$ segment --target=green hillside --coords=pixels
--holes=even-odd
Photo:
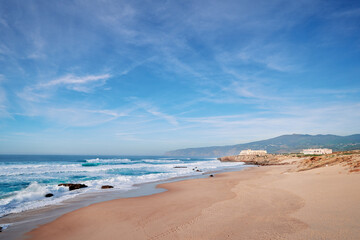
[[[218,146],[194,148],[181,149],[167,152],[165,155],[170,156],[187,156],[210,157],[217,157],[238,154],[241,150],[248,149],[262,149],[266,150],[270,153],[280,153],[299,152],[305,148],[330,148],[334,151],[338,151],[360,149],[360,134],[356,134],[347,136],[326,135],[291,134],[293,135],[284,135],[270,139],[253,142],[242,144],[223,146]]]

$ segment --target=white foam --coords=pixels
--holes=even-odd
[[[3,231],[8,228],[11,224],[0,224],[0,227],[2,227],[2,231]]]
[[[196,175],[200,175],[207,171],[218,170],[241,165],[244,163],[223,163],[214,159],[208,161],[186,162],[176,159],[171,160],[169,159],[142,159],[134,161],[127,159],[88,159],[87,162],[107,162],[120,163],[117,165],[101,165],[89,167],[85,167],[81,165],[82,163],[75,164],[71,163],[67,164],[21,164],[5,165],[5,171],[1,171],[0,175],[8,181],[24,180],[37,178],[42,179],[48,179],[53,176],[62,177],[71,177],[76,174],[80,174],[91,177],[94,176],[101,179],[85,181],[81,180],[78,181],[85,184],[89,187],[73,191],[69,191],[67,187],[60,187],[55,184],[51,185],[40,184],[34,181],[26,188],[16,192],[12,195],[0,200],[0,217],[7,214],[20,212],[49,205],[57,204],[67,199],[72,198],[80,194],[90,192],[101,191],[101,185],[113,185],[114,189],[123,190],[129,190],[134,188],[134,185],[139,184],[164,180],[172,178]],[[121,170],[132,171],[157,172],[138,176],[134,175],[121,175],[109,174],[108,170]],[[55,196],[48,198],[43,197],[48,193],[52,193]],[[120,164],[124,162],[134,162],[134,164]],[[197,172],[192,169],[196,168],[204,172]],[[174,168],[177,166],[186,166],[186,168]],[[161,164],[150,164],[152,163],[163,163]]]
[[[26,188],[22,190],[16,192],[13,196],[6,198],[0,200],[0,217],[12,213],[16,213],[32,209],[54,204],[61,202],[67,199],[71,198],[75,195],[77,195],[76,192],[70,193],[68,195],[69,190],[64,187],[60,187],[56,185],[44,185],[33,182]],[[50,198],[45,198],[46,193],[51,193],[55,195]]]
[[[169,163],[178,163],[183,161],[176,159],[173,159],[175,160],[169,159],[159,160],[157,159],[142,159],[144,160],[140,160],[147,163],[164,163],[162,164]]]
[[[86,162],[91,163],[124,163],[133,162],[129,159],[116,159],[118,158],[110,159],[103,159],[97,158],[95,159],[86,159]]]

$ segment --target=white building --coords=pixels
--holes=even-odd
[[[302,153],[303,152],[306,155],[315,155],[330,154],[332,153],[332,149],[322,148],[318,148],[320,149],[303,149]]]
[[[253,150],[250,149],[246,150],[242,150],[239,155],[266,155],[267,153],[267,151],[265,150]]]

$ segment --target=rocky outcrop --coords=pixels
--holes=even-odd
[[[49,193],[45,195],[46,198],[55,196],[51,193]]]
[[[103,189],[108,189],[115,188],[113,186],[109,185],[104,185],[100,188]]]
[[[58,184],[58,186],[61,186],[68,187],[70,191],[82,188],[84,188],[88,187],[87,185],[83,184],[66,183],[65,183],[61,183],[63,184]]]
[[[283,160],[287,158],[287,159],[292,157],[281,155],[271,154],[268,154],[264,155],[241,155],[227,156],[219,158],[217,159],[223,162],[244,162],[245,164],[252,165],[258,165],[262,166],[271,165],[280,165],[289,164],[287,163],[280,162]]]
[[[360,173],[360,150],[349,151],[335,152],[331,154],[319,155],[290,154],[269,154],[262,156],[241,155],[227,156],[219,158],[217,159],[224,162],[244,162],[245,164],[262,166],[275,165],[296,164],[297,166],[294,171],[305,171],[313,169],[318,168],[335,165],[341,165],[345,167],[351,173]]]

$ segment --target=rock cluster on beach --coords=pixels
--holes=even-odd
[[[58,186],[62,186],[69,187],[69,189],[70,191],[82,188],[84,188],[88,187],[87,185],[83,184],[66,183],[61,183],[63,184],[58,184]]]
[[[110,185],[109,185],[104,185],[100,188],[103,189],[110,189],[114,187]]]
[[[203,172],[199,169],[197,168],[199,167],[196,167],[191,170],[198,172]]]

